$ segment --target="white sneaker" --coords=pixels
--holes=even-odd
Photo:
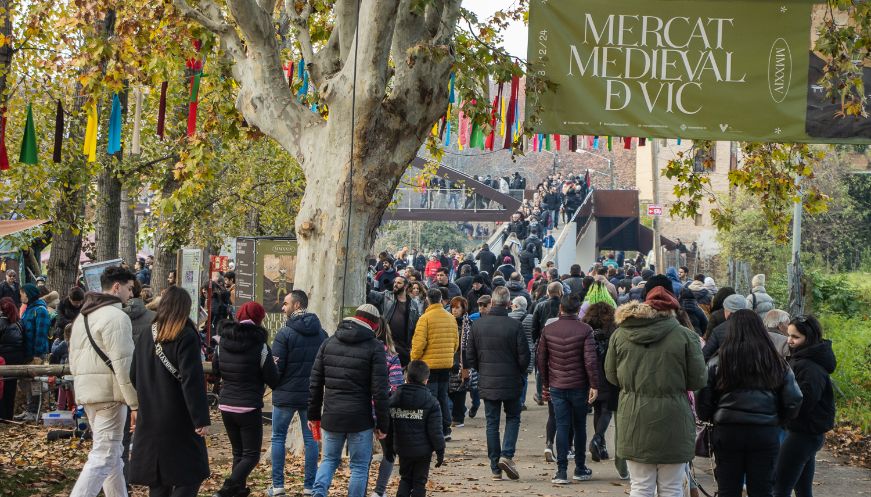
[[[378,494],[378,493],[373,491],[370,495],[370,497],[385,497],[385,495],[383,494]]]
[[[311,489],[303,489],[303,495],[313,495],[313,490]]]
[[[267,495],[270,497],[281,497],[286,496],[286,493],[284,488],[278,489],[271,487],[267,489]]]

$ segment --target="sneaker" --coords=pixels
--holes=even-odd
[[[592,479],[592,471],[586,467],[581,468],[576,468],[573,475],[573,480],[580,481],[588,481]]]
[[[630,479],[630,475],[628,471],[628,468],[624,468],[622,471],[618,468],[617,473],[618,471],[618,478],[625,481]]]
[[[519,479],[519,474],[516,468],[515,464],[512,459],[503,457],[501,457],[498,462],[498,466],[510,479],[515,480]]]
[[[449,433],[445,435],[444,436],[444,440],[447,442],[452,441],[452,437],[450,433]]]
[[[598,437],[594,437],[590,442],[589,447],[590,452],[592,461],[596,462],[600,462],[603,458],[601,456],[601,448]]]
[[[609,460],[610,458],[609,454],[607,450],[604,445],[600,448],[600,456],[602,460]]]
[[[551,483],[556,484],[568,484],[570,483],[568,479],[565,471],[557,471],[553,478],[551,479]]]
[[[573,448],[570,448],[568,452],[567,459],[572,460],[573,460],[575,456],[575,452]]]
[[[555,459],[552,444],[547,444],[544,453],[546,462],[550,463],[555,462]]]
[[[503,480],[502,471],[500,470],[496,470],[498,471],[493,472],[491,478],[494,481],[501,481]]]
[[[461,422],[453,425],[452,426],[456,428],[461,428],[465,426],[466,425],[462,422]]]
[[[312,489],[304,488],[303,491],[303,495],[313,495],[313,491]]]
[[[475,418],[479,408],[479,406],[472,406],[469,411],[468,414],[470,418]]]
[[[277,489],[273,487],[269,487],[266,492],[269,497],[277,497],[286,496],[285,490],[286,489],[282,488]]]

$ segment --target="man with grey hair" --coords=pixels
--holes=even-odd
[[[703,349],[704,358],[707,363],[718,351],[720,346],[724,341],[728,329],[730,316],[737,311],[748,308],[747,301],[742,295],[734,294],[727,297],[723,302],[723,306],[725,321],[713,329]]]
[[[467,367],[479,371],[478,389],[485,404],[487,447],[493,480],[502,480],[503,471],[511,479],[519,479],[519,474],[513,459],[520,426],[521,406],[521,394],[523,382],[530,360],[530,348],[520,322],[508,316],[510,297],[509,291],[503,287],[494,288],[491,298],[492,306],[488,313],[472,324],[470,339],[465,350]],[[500,444],[499,428],[502,409],[506,418],[504,437]]]
[[[776,349],[782,357],[786,357],[788,352],[787,331],[790,319],[790,315],[784,310],[774,309],[767,312],[763,318],[763,322]]]

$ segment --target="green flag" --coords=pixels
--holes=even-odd
[[[38,149],[36,139],[36,132],[32,112],[32,108],[31,104],[28,104],[25,130],[24,131],[19,161],[25,164],[35,165],[38,164]]]

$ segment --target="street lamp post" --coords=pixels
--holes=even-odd
[[[615,172],[612,159],[599,154],[594,153],[583,149],[578,149],[577,152],[589,155],[607,161],[608,165],[611,182],[611,189],[615,190],[617,189]]]

